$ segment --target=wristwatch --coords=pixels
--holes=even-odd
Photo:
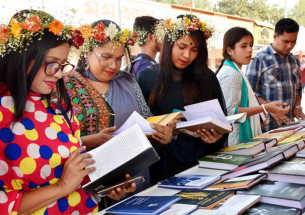
[[[299,105],[298,105],[293,108],[296,108],[302,110],[302,107]]]

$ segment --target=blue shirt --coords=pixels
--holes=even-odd
[[[138,61],[133,64],[133,69],[132,74],[134,78],[136,78],[138,73],[142,70],[150,66],[157,64],[157,62],[152,58],[150,56],[143,53],[141,53],[137,55],[135,59],[137,59],[139,57],[143,56],[149,60],[147,60],[143,59]]]
[[[292,110],[295,104],[296,96],[301,96],[302,92],[302,87],[300,71],[300,63],[297,57],[291,53],[290,53],[283,58],[273,49],[271,43],[267,48],[256,55],[254,60],[248,65],[246,72],[246,76],[257,97],[263,97],[266,101],[270,102],[277,101],[281,101],[287,103],[291,107],[287,115],[292,120]],[[263,128],[264,132],[278,127],[277,122],[269,115],[267,120],[267,124]]]

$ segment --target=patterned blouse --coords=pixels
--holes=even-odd
[[[56,183],[61,176],[63,168],[65,162],[73,151],[80,147],[79,139],[80,135],[79,124],[74,115],[71,121],[71,129],[63,116],[54,114],[48,106],[46,99],[38,94],[30,93],[27,98],[26,107],[25,111],[21,119],[14,123],[12,121],[14,108],[13,100],[9,93],[5,93],[0,96],[0,214],[17,214],[19,209],[23,193],[45,186]],[[80,186],[76,191],[34,212],[33,214],[79,214],[98,213],[98,208],[97,204],[90,194],[84,192]],[[86,177],[82,184],[90,179]],[[57,112],[59,108],[51,107]],[[74,136],[72,130],[76,132]]]
[[[98,92],[90,82],[77,71],[73,71],[70,75],[64,78],[66,88],[71,99],[73,107],[73,111],[80,123],[81,136],[83,136],[97,133],[101,130],[105,128],[110,127],[114,125],[114,113],[111,107],[108,102],[109,91],[103,96]],[[137,100],[138,105],[140,110],[140,114],[145,118],[152,115],[144,99],[141,91],[135,80],[135,86],[133,86],[136,94]],[[116,117],[120,117],[120,113],[116,113]]]

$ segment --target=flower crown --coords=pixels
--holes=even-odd
[[[159,21],[157,27],[156,25],[155,35],[161,40],[163,39],[165,35],[169,35],[167,36],[173,41],[175,41],[180,37],[191,32],[199,30],[203,32],[206,39],[208,39],[213,36],[212,35],[215,29],[211,26],[207,26],[206,22],[203,22],[193,15],[191,19],[185,16],[183,18],[179,18],[169,19]]]
[[[135,43],[137,39],[138,35],[135,33],[133,33],[127,29],[123,29],[123,30],[118,29],[116,25],[112,23],[109,24],[109,26],[106,26],[101,22],[94,27],[90,25],[83,25],[78,28],[78,29],[82,34],[84,38],[85,39],[84,44],[81,49],[81,51],[86,52],[91,51],[95,48],[109,41],[116,41],[125,45],[133,46]]]
[[[84,40],[82,36],[80,31],[74,29],[70,26],[64,26],[60,21],[56,20],[52,17],[46,13],[38,11],[30,11],[29,13],[25,12],[18,16],[18,18],[12,18],[9,25],[0,24],[0,55],[3,56],[13,51],[22,50],[26,50],[29,45],[33,42],[33,37],[38,36],[40,40],[44,34],[44,31],[47,30],[62,39],[67,41],[72,40],[74,47],[79,48],[83,44]]]

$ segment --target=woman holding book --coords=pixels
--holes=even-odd
[[[160,57],[160,65],[148,68],[141,71],[138,75],[138,82],[153,114],[158,115],[171,112],[176,109],[183,110],[185,105],[192,104],[217,98],[224,112],[226,113],[225,103],[223,97],[219,84],[216,77],[212,71],[208,69],[207,63],[208,57],[207,45],[206,41],[211,36],[212,32],[211,28],[199,20],[196,16],[190,15],[182,15],[175,19],[169,19],[159,23],[156,29],[156,33],[160,38],[164,38],[163,50]],[[220,148],[224,147],[227,139],[227,135],[221,135],[214,130],[207,130],[203,129],[196,132],[201,138],[196,138],[182,134],[178,134],[177,138],[173,138],[169,144],[161,146],[157,149],[161,160],[158,164],[152,167],[150,172],[152,181],[154,183],[171,176],[188,168],[197,164],[197,159],[211,153],[216,151]]]
[[[56,20],[50,15],[44,12],[32,10],[24,10],[15,14],[8,25],[0,25],[0,133],[0,214],[27,214],[31,213],[52,214],[86,214],[99,211],[96,202],[92,195],[82,190],[82,184],[89,182],[87,174],[94,171],[94,167],[84,168],[88,165],[94,163],[90,154],[85,153],[85,147],[80,144],[79,122],[71,112],[71,103],[63,82],[62,77],[74,68],[67,60],[72,43],[77,49],[83,42],[81,33],[68,26],[64,26],[60,21]],[[135,183],[125,189],[121,188],[110,191],[108,195],[115,200],[122,197],[128,192],[135,191]],[[60,96],[56,102],[50,100],[51,91],[55,85]]]
[[[225,33],[223,41],[223,56],[224,58],[221,65],[216,73],[225,98],[227,109],[229,115],[240,113],[247,113],[247,120],[243,123],[233,125],[233,130],[229,136],[229,145],[234,145],[240,142],[248,141],[262,133],[261,129],[260,114],[266,113],[268,112],[285,115],[289,111],[289,107],[283,108],[286,103],[280,102],[272,102],[267,104],[259,105],[255,95],[246,77],[241,69],[242,65],[246,65],[250,63],[252,55],[253,39],[253,35],[247,29],[239,27],[235,27],[230,29]]]
[[[152,115],[144,99],[141,91],[135,79],[129,74],[120,70],[121,64],[128,45],[133,45],[137,38],[127,29],[122,30],[117,24],[109,20],[99,20],[90,25],[82,25],[79,29],[85,36],[84,46],[81,49],[81,56],[78,62],[77,68],[69,75],[65,79],[65,84],[72,102],[74,112],[80,122],[82,143],[89,148],[93,148],[102,144],[111,138],[111,133],[122,125],[135,110],[145,118]],[[153,127],[156,131],[153,135],[154,139],[162,143],[168,143],[172,135],[172,130],[169,126],[153,125]]]

